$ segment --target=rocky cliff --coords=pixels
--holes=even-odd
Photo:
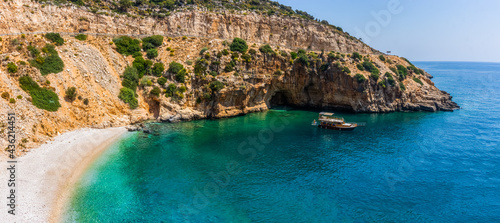
[[[133,66],[134,56],[125,56],[117,52],[117,47],[111,36],[99,36],[89,35],[87,40],[77,40],[73,36],[63,35],[65,43],[54,48],[64,63],[64,69],[60,72],[44,75],[28,61],[36,60],[28,45],[39,49],[52,42],[40,34],[2,36],[1,46],[0,93],[7,93],[8,97],[0,99],[0,122],[6,123],[7,111],[14,111],[17,116],[19,146],[21,154],[63,132],[84,127],[101,128],[126,125],[146,120],[171,121],[227,117],[266,110],[271,107],[283,105],[310,108],[340,109],[356,112],[425,111],[450,111],[459,107],[451,100],[450,95],[436,88],[427,73],[415,67],[405,59],[394,56],[383,56],[364,44],[341,33],[333,31],[311,21],[260,15],[256,13],[240,14],[219,14],[201,11],[186,11],[177,13],[160,20],[149,18],[130,18],[118,15],[99,15],[91,13],[82,8],[70,7],[44,6],[26,1],[0,2],[0,33],[45,31],[70,32],[82,31],[115,34],[125,33],[144,34],[164,33],[165,38],[157,48],[158,56],[151,59],[151,63],[162,63],[167,68],[159,75],[146,74],[141,80],[136,95],[139,107],[132,109],[118,97],[124,80],[122,74],[127,66]],[[58,95],[61,106],[57,111],[47,111],[34,106],[32,96],[20,87],[19,78],[28,75],[43,88],[53,91]],[[229,46],[233,37],[241,37],[247,41],[249,48],[245,53],[230,52]],[[186,68],[185,80],[180,80],[171,72],[167,71],[171,62],[178,62]],[[80,97],[74,100],[67,100],[65,90],[74,86]],[[5,125],[1,124],[0,146],[7,147]],[[9,64],[17,64],[17,72],[9,72]],[[182,35],[205,36],[201,37],[174,37]],[[155,88],[162,89],[160,94],[152,93]],[[299,52],[296,48],[315,49]],[[263,42],[272,43],[265,49]],[[165,79],[166,83],[160,82],[160,77]]]

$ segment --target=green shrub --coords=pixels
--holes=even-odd
[[[70,101],[74,101],[76,99],[77,95],[76,88],[74,87],[71,87],[67,88],[65,92],[66,98]]]
[[[88,105],[89,103],[89,99],[87,98],[86,97],[83,101],[84,105]]]
[[[7,69],[9,73],[16,73],[18,70],[18,68],[16,64],[12,62],[10,62],[9,64],[8,62]]]
[[[227,49],[223,49],[222,52],[222,54],[226,56],[229,55],[229,51]]]
[[[386,72],[385,75],[387,78],[388,83],[392,86],[396,85],[395,84],[395,81],[392,75],[388,72]]]
[[[42,52],[46,52],[47,56],[43,57],[39,55],[36,58],[29,61],[32,66],[38,68],[43,76],[52,73],[57,73],[62,72],[64,67],[64,63],[60,57],[59,56],[53,45],[47,44],[43,49],[42,47]]]
[[[84,34],[79,34],[75,36],[75,39],[83,41],[87,40],[87,38],[88,36]]]
[[[163,63],[155,63],[153,66],[152,71],[153,75],[160,77],[165,69]]]
[[[328,53],[328,58],[331,60],[338,60],[340,59],[340,55],[332,51]]]
[[[347,74],[350,74],[351,73],[350,69],[346,66],[345,65],[342,69],[342,73],[343,72]]]
[[[185,64],[186,63],[188,65],[192,65],[193,63],[193,61],[191,60],[186,60]]]
[[[202,48],[202,49],[199,54],[199,55],[203,55],[208,49],[209,48],[206,47]]]
[[[141,56],[139,56],[135,58],[132,64],[137,70],[138,74],[139,74],[139,78],[143,78],[141,77],[148,72],[150,72],[152,64],[152,61],[148,60],[146,60]]]
[[[250,54],[243,54],[241,57],[243,60],[244,61],[248,63],[251,62],[252,57],[251,56]]]
[[[379,55],[379,58],[380,60],[385,62],[386,58],[382,55]]]
[[[17,97],[18,99],[22,99],[23,98],[22,95],[18,95]]]
[[[214,92],[217,92],[224,88],[224,84],[222,82],[215,80],[217,81],[213,81],[209,84],[209,88]]]
[[[187,69],[183,69],[179,71],[175,76],[176,81],[181,82],[179,83],[183,83],[185,82],[186,70]]]
[[[31,56],[34,57],[38,56],[40,53],[40,52],[37,48],[30,45],[27,47],[28,51],[30,51]]]
[[[363,82],[367,80],[362,74],[357,73],[354,77],[357,81],[359,83]]]
[[[175,84],[171,83],[173,84],[169,84],[167,88],[165,93],[166,97],[172,97],[174,94],[177,88]]]
[[[58,46],[59,46],[64,44],[64,39],[61,37],[59,33],[47,33],[46,35],[45,33],[45,38],[46,38],[54,43]]]
[[[284,57],[288,57],[288,53],[285,51],[281,50],[280,53],[281,56]]]
[[[10,98],[9,102],[11,103],[15,103],[17,101],[13,98]]]
[[[234,38],[233,41],[230,46],[230,50],[233,51],[237,51],[243,53],[244,53],[248,50],[248,46],[245,40],[244,40],[240,38]]]
[[[166,71],[170,73],[176,74],[183,69],[184,69],[183,65],[174,61],[169,64],[169,69]]]
[[[405,79],[408,74],[408,72],[407,68],[402,65],[399,64],[395,67],[397,67],[397,73],[399,74],[400,80],[401,80]]]
[[[352,55],[352,58],[360,60],[362,59],[362,57],[358,52],[354,52]]]
[[[132,54],[133,59],[134,58],[141,56],[142,58],[143,54],[139,51]]]
[[[424,74],[424,71],[421,69],[419,69],[413,65],[411,65],[407,67],[407,69],[412,71],[417,74]]]
[[[403,84],[401,81],[399,85],[401,90],[404,91],[406,90],[404,89],[406,89],[404,84]]]
[[[180,92],[183,93],[187,91],[186,85],[185,87],[184,85],[178,88],[179,93]]]
[[[378,85],[382,87],[382,88],[386,88],[386,80],[380,80],[382,81],[378,82]]]
[[[211,71],[209,74],[214,77],[216,77],[218,75],[216,71]]]
[[[140,41],[136,39],[131,38],[127,36],[121,36],[121,37],[113,39],[113,41],[115,44],[117,52],[124,55],[131,55],[135,53],[140,51]]]
[[[269,44],[268,44],[261,46],[259,49],[259,51],[266,55],[276,55],[276,52],[273,50]]]
[[[150,59],[152,59],[158,56],[158,52],[156,48],[155,50],[154,48],[152,49],[148,49],[147,52],[146,56]]]
[[[32,104],[38,108],[43,109],[49,111],[57,111],[60,106],[58,95],[56,93],[50,90],[40,87],[31,77],[27,76],[22,76],[24,77],[19,78],[20,87],[25,91],[30,94],[32,100]]]
[[[410,66],[415,66],[407,59],[408,58],[400,57],[407,62]]]
[[[142,39],[142,42],[143,50],[146,51],[150,49],[158,47],[162,45],[164,37],[159,35],[154,35],[152,36],[146,37]]]
[[[126,103],[130,105],[128,106],[132,109],[134,109],[138,107],[138,101],[135,97],[135,92],[131,89],[124,87],[120,89],[120,92],[118,97]]]
[[[298,56],[297,60],[303,64],[303,65],[308,66],[310,65],[308,56],[305,54],[298,54]]]
[[[416,77],[413,77],[413,80],[421,85],[424,85],[422,81]]]
[[[154,86],[152,90],[150,92],[151,95],[154,95],[158,97],[160,94],[161,93],[161,89],[159,87],[155,86]]]
[[[123,74],[122,86],[135,92],[137,88],[137,85],[139,80],[139,76],[136,68],[134,67],[127,66]]]
[[[296,52],[290,52],[291,57],[294,61],[296,59],[298,55],[297,54]]]
[[[358,64],[355,66],[359,69],[357,70],[364,71],[365,70],[362,64]]]
[[[372,74],[377,75],[379,75],[380,71],[379,70],[374,64],[369,61],[364,61],[362,64],[363,68],[368,71]]]
[[[379,74],[373,73],[372,72],[370,76],[373,80],[377,81],[379,77]]]
[[[207,62],[205,59],[199,59],[201,60],[197,60],[194,67],[194,71],[195,75],[205,75],[205,71],[206,73],[208,63]]]
[[[9,98],[10,98],[10,94],[7,92],[3,92],[1,95],[2,98],[6,100]]]
[[[167,79],[164,77],[160,77],[160,79],[159,77],[157,81],[158,83],[159,84],[162,86],[167,82]]]

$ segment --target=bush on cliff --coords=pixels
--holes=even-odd
[[[75,36],[75,39],[79,40],[84,41],[86,40],[88,36],[84,34],[79,34]]]
[[[130,105],[128,106],[132,109],[134,109],[138,107],[138,101],[135,97],[135,92],[131,89],[124,87],[120,89],[120,92],[118,97],[126,103]]]
[[[244,40],[240,38],[234,38],[232,44],[231,42],[230,49],[231,51],[235,51],[239,52],[244,53],[248,50],[248,46],[245,40]]]
[[[395,67],[397,67],[397,70],[399,77],[400,80],[404,80],[408,74],[408,72],[407,68],[402,65],[399,64]]]
[[[123,75],[122,86],[131,90],[135,92],[136,91],[139,79],[140,79],[136,68],[128,66],[129,67],[126,67],[124,72]]]
[[[217,81],[213,81],[209,84],[209,88],[214,92],[217,92],[224,88],[224,84],[222,82],[215,80]]]
[[[124,55],[131,55],[135,53],[140,51],[140,41],[127,36],[121,36],[121,37],[113,39],[113,41],[116,47],[117,52]]]
[[[77,92],[75,87],[70,87],[65,90],[65,95],[66,95],[65,97],[70,101],[74,101],[77,97]]]
[[[9,64],[8,62],[7,69],[9,73],[16,73],[18,70],[18,68],[16,64],[12,62],[10,62]]]
[[[49,111],[57,111],[60,106],[58,95],[56,93],[50,90],[40,87],[31,77],[27,76],[22,76],[24,77],[19,78],[20,87],[25,91],[30,94],[32,100],[32,104],[38,108],[43,109]]]
[[[151,67],[153,64],[151,60],[146,60],[141,56],[139,56],[135,58],[132,64],[137,70],[138,74],[139,74],[139,78],[141,78],[146,74],[151,74]]]
[[[53,45],[47,44],[43,49],[42,47],[42,51],[47,56],[43,57],[39,55],[35,58],[29,61],[30,64],[34,67],[38,68],[43,76],[52,73],[57,73],[62,72],[64,67],[64,63],[60,57],[59,56]],[[35,52],[35,49],[31,51]]]
[[[417,83],[421,85],[424,85],[422,81],[416,77],[413,77],[413,80]]]
[[[363,82],[367,80],[362,74],[357,73],[354,77],[357,81],[359,83]]]
[[[378,75],[380,71],[379,70],[372,62],[368,61],[364,61],[362,64],[363,68],[373,74],[374,74]]]
[[[150,59],[152,59],[158,56],[158,52],[157,49],[153,49],[155,48],[147,50],[147,52],[146,56]]]
[[[61,37],[59,33],[47,33],[46,35],[45,33],[45,38],[46,38],[54,43],[58,46],[59,46],[64,44],[64,39]]]
[[[183,69],[184,69],[183,65],[174,61],[169,64],[169,69],[166,71],[173,74],[176,74]]]
[[[153,48],[156,48],[162,45],[163,43],[163,36],[158,35],[154,35],[152,36],[146,37],[142,39],[142,46],[144,51],[146,51]]]
[[[162,64],[164,63],[155,63],[153,66],[152,71],[153,75],[158,76],[156,77],[160,77],[165,69],[164,65]]]
[[[385,75],[387,78],[388,83],[392,86],[396,85],[395,84],[395,81],[392,75],[388,72],[386,72]]]
[[[361,60],[362,58],[362,57],[358,52],[354,52],[352,55],[352,58],[355,59]]]
[[[157,83],[162,86],[165,85],[165,84],[167,81],[168,80],[164,77],[160,77],[159,79],[158,77]]]
[[[154,86],[152,90],[151,89],[150,94],[155,96],[159,97],[160,93],[161,93],[161,89],[159,87],[155,86]]]

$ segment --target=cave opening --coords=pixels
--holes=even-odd
[[[275,108],[273,109],[280,108],[284,108],[292,106],[291,103],[291,95],[289,92],[283,91],[278,91],[274,93],[274,94],[270,99],[268,105],[269,108]]]

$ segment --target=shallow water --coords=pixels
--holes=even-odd
[[[352,132],[341,132],[319,129],[310,125],[312,120],[317,118],[317,111],[271,111],[216,121],[208,120],[170,124],[157,124],[150,126],[159,136],[137,133],[109,149],[81,179],[66,215],[66,221],[135,222],[176,222],[180,221],[201,222],[330,222],[334,221],[367,222],[500,222],[500,64],[484,63],[419,62],[415,64],[435,76],[433,80],[439,88],[449,92],[463,109],[454,112],[370,114],[351,114],[337,113],[348,121],[368,123]]]

